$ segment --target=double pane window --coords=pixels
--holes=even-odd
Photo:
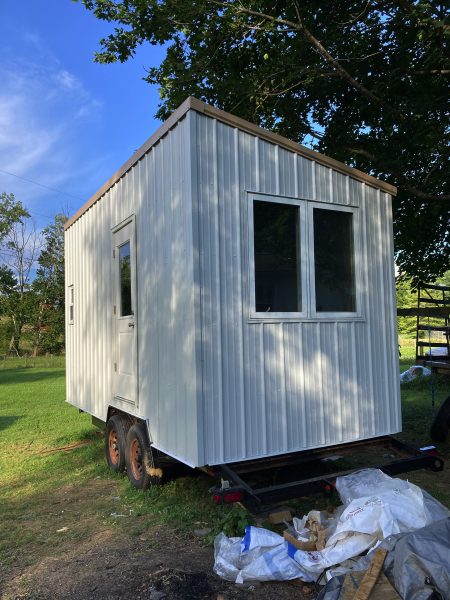
[[[252,312],[255,317],[315,317],[340,315],[355,316],[357,312],[355,262],[355,209],[349,208],[327,207],[306,201],[276,202],[259,197],[251,200],[252,237],[251,242],[251,271],[250,275]]]

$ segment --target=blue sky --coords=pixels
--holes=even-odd
[[[159,64],[164,56],[164,50],[150,46],[140,49],[135,58],[126,64],[102,65],[93,62],[94,51],[99,48],[99,39],[110,32],[111,26],[98,20],[80,4],[67,0],[1,0],[0,8],[0,192],[14,193],[30,211],[39,229],[49,223],[57,212],[74,213],[161,124],[154,119],[159,97],[157,88],[143,81],[146,68]],[[66,194],[51,191],[8,174],[4,171],[61,191]]]

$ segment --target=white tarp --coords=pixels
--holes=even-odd
[[[247,581],[287,580],[297,578],[315,582],[323,571],[376,546],[388,536],[418,529],[435,521],[450,516],[450,512],[438,502],[415,485],[399,479],[391,478],[378,469],[367,469],[336,479],[336,486],[344,505],[336,511],[335,518],[329,521],[330,529],[324,549],[315,551],[298,550],[277,534],[257,527],[247,527],[244,538],[228,538],[222,533],[215,540],[215,572],[223,578],[240,583]]]

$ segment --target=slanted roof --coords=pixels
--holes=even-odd
[[[332,158],[307,148],[280,135],[264,129],[241,118],[211,106],[193,97],[188,97],[161,126],[118,170],[65,224],[66,230],[77,220],[93,205],[147,153],[157,144],[160,139],[184,117],[189,110],[193,110],[267,141],[280,146],[303,157],[314,161],[319,164],[333,169],[356,180],[370,185],[387,193],[395,196],[398,188]]]

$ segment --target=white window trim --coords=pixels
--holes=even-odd
[[[361,253],[361,221],[360,208],[352,206],[335,204],[281,196],[275,196],[248,192],[248,251],[249,259],[248,263],[249,309],[249,319],[254,322],[305,321],[346,321],[363,320],[361,286],[362,276]],[[256,312],[255,307],[255,272],[253,204],[255,200],[298,206],[300,222],[299,232],[301,302],[302,312]],[[356,312],[316,312],[315,307],[314,238],[313,208],[347,212],[353,214],[353,236],[355,283],[355,292]]]
[[[361,260],[360,229],[360,211],[356,208],[341,205],[333,204],[320,203],[309,201],[307,206],[308,214],[308,248],[307,253],[310,260],[309,288],[310,292],[310,315],[313,320],[329,320],[354,319],[361,318]],[[314,208],[339,212],[344,212],[351,213],[353,217],[352,221],[354,264],[355,290],[355,295],[356,311],[346,311],[332,312],[316,311],[315,269],[314,268],[315,261],[314,248],[314,225],[313,212]]]
[[[303,239],[306,240],[307,231],[306,224],[306,207],[304,201],[295,199],[277,196],[273,196],[251,193],[248,197],[249,251],[249,277],[250,319],[269,319],[296,320],[307,317],[307,299],[306,288],[307,284],[306,257],[301,243]],[[302,311],[298,312],[257,312],[255,309],[255,269],[254,246],[254,229],[253,204],[255,200],[297,206],[299,207],[299,226],[300,238],[299,242],[300,264],[300,276],[299,280],[301,295],[301,303]]]

